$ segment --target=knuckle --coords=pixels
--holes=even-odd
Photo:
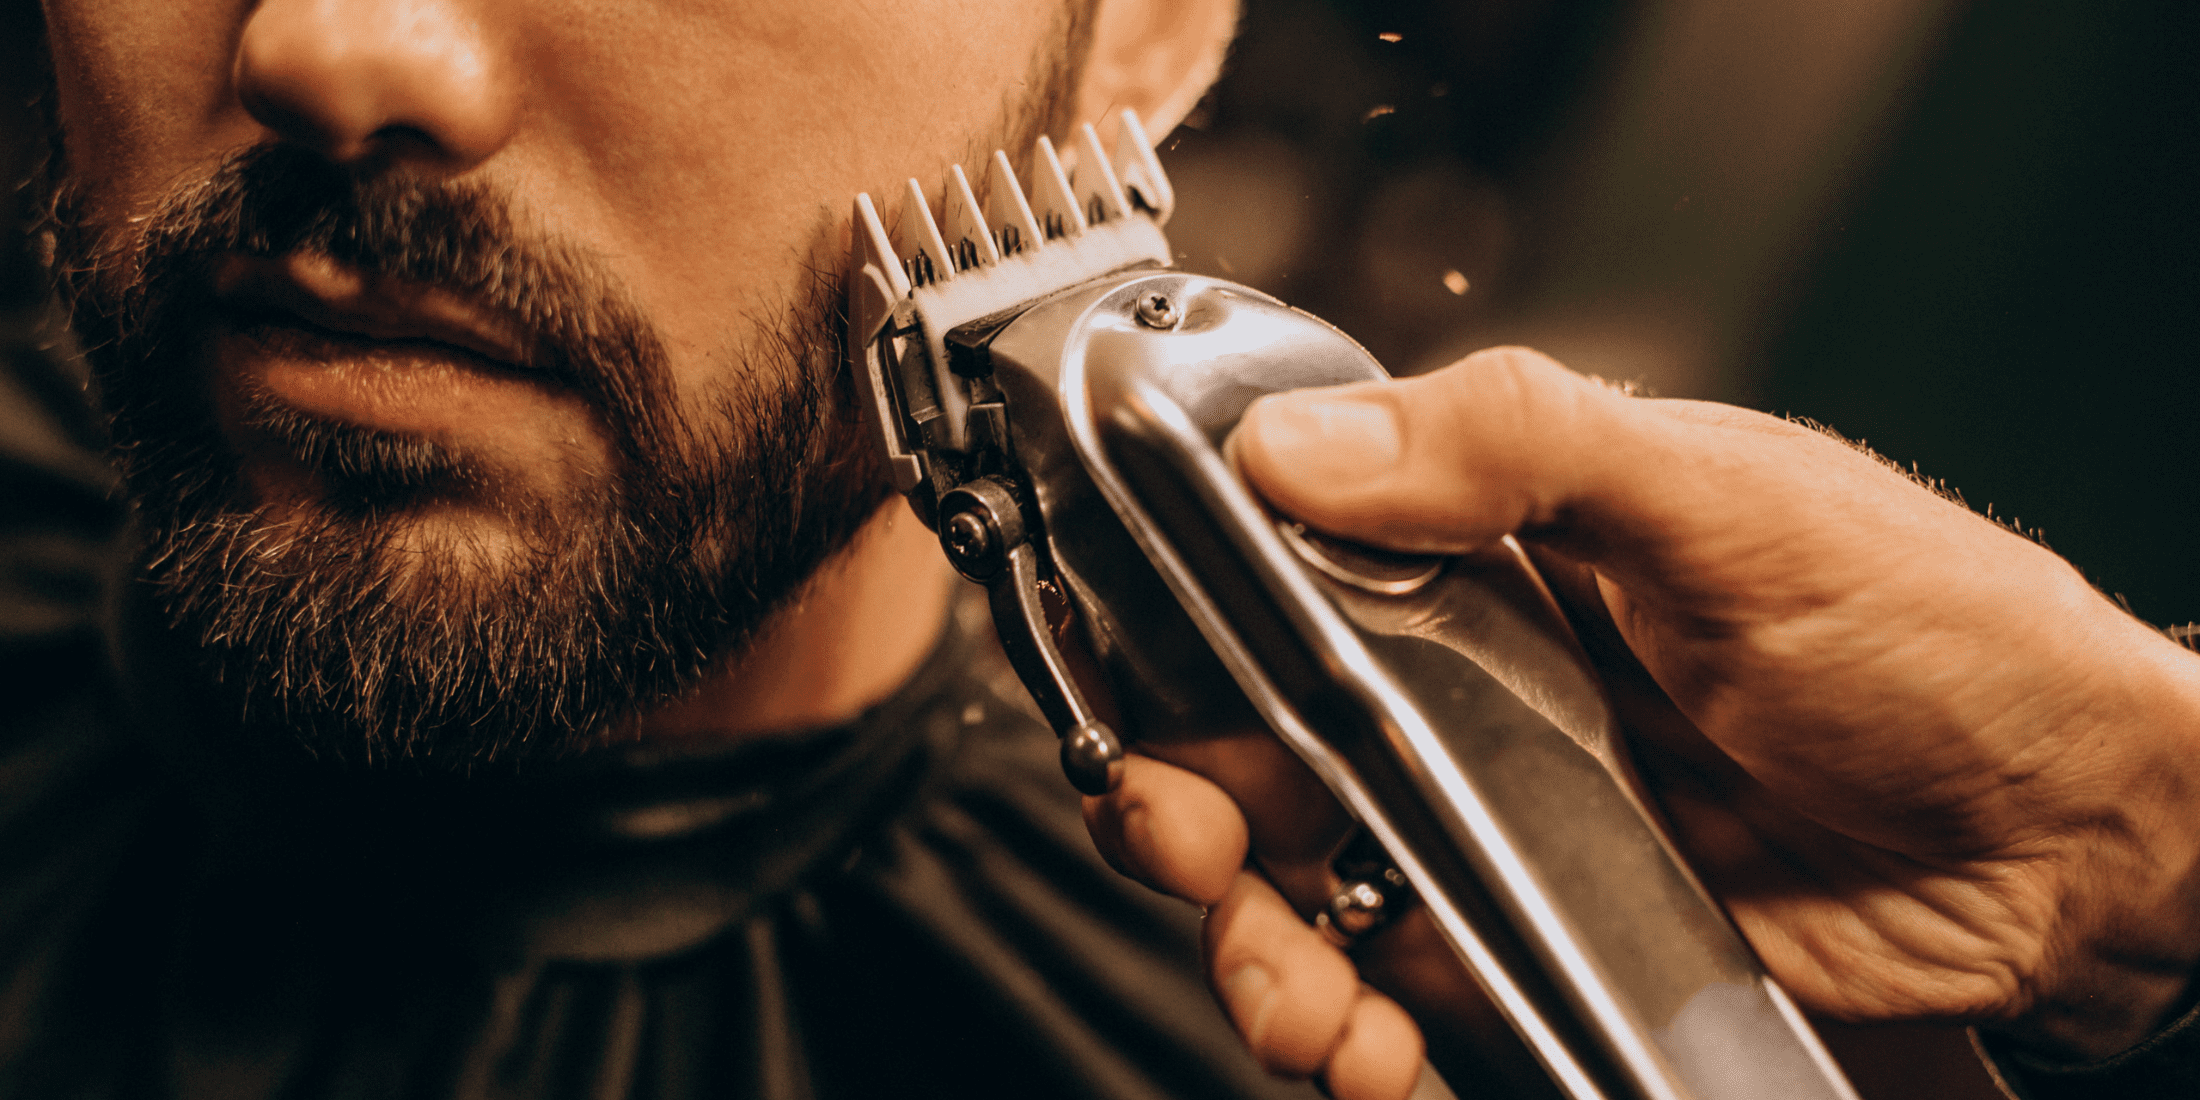
[[[1209,981],[1254,1058],[1271,1072],[1303,1078],[1319,1071],[1345,1037],[1361,998],[1359,976],[1353,964],[1304,924],[1276,892],[1257,876],[1245,871],[1208,915],[1204,932]]]
[[[1247,923],[1247,910],[1253,896],[1247,882],[1254,877],[1248,872],[1240,872],[1219,900],[1209,907],[1202,926],[1203,951],[1208,963],[1211,982],[1235,970],[1247,953],[1247,948],[1258,940],[1256,935],[1241,934],[1240,926]]]
[[[1221,788],[1190,771],[1134,756],[1121,788],[1108,797],[1109,839],[1118,860],[1138,870],[1133,877],[1157,890],[1197,904],[1212,905],[1221,900],[1244,863],[1248,843],[1246,822],[1236,803]]]
[[[1561,387],[1570,390],[1578,390],[1589,384],[1587,379],[1547,356],[1528,348],[1509,346],[1486,349],[1462,359],[1456,368],[1469,387],[1493,393],[1526,396]]]
[[[1522,375],[1556,371],[1571,375],[1571,371],[1552,358],[1534,349],[1517,345],[1502,345],[1474,352],[1460,361],[1462,366],[1471,365],[1474,369],[1501,371]]]
[[[1626,400],[1536,351],[1519,347],[1499,347],[1478,352],[1441,371],[1425,376],[1429,400],[1403,400],[1400,407],[1409,415],[1433,416],[1442,430],[1438,437],[1456,445],[1488,441],[1503,448],[1527,439],[1562,439],[1589,402]]]
[[[1357,972],[1343,956],[1317,939],[1300,951],[1280,980],[1282,1003],[1294,1009],[1289,1015],[1278,1014],[1264,1037],[1262,1059],[1274,1069],[1299,1075],[1311,1075],[1320,1069],[1346,1036],[1357,1000],[1359,986]]]
[[[1572,488],[1587,472],[1603,468],[1631,398],[1622,396],[1528,348],[1508,347],[1480,351],[1439,372],[1406,381],[1392,399],[1409,426],[1405,435],[1415,484],[1405,491],[1426,508],[1424,518],[1470,544],[1554,519]]]
[[[1419,1029],[1396,1003],[1379,994],[1364,991],[1354,1007],[1345,1033],[1328,1060],[1324,1075],[1333,1096],[1340,1100],[1405,1100],[1418,1082],[1425,1046]]]

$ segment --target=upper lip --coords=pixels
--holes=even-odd
[[[430,342],[469,352],[496,365],[531,370],[543,368],[537,342],[522,326],[466,296],[440,287],[361,271],[317,254],[295,253],[276,257],[226,255],[213,266],[210,279],[216,300],[225,306],[250,311],[274,310],[287,313],[309,326],[366,340]]]

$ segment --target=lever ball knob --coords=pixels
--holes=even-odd
[[[1060,757],[1063,768],[1072,785],[1084,795],[1101,795],[1113,790],[1120,784],[1125,767],[1125,751],[1118,736],[1104,723],[1089,722],[1073,728],[1061,740]]]

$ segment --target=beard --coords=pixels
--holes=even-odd
[[[291,146],[263,146],[238,154],[119,233],[93,233],[60,188],[53,206],[57,272],[96,383],[141,538],[140,593],[190,652],[247,734],[297,740],[317,755],[378,765],[401,761],[453,768],[565,755],[618,738],[639,711],[692,685],[723,656],[740,651],[864,523],[885,495],[881,459],[838,384],[842,323],[830,283],[806,287],[732,346],[726,391],[701,409],[680,404],[660,337],[612,279],[579,250],[517,232],[500,197],[472,184],[389,174],[360,178]],[[500,481],[473,457],[432,440],[357,428],[265,403],[245,409],[251,427],[313,473],[319,492],[277,508],[254,499],[238,452],[219,426],[201,353],[213,314],[206,270],[218,256],[321,255],[361,272],[457,291],[539,339],[546,380],[584,399],[610,442],[611,474],[576,492],[536,492]],[[485,503],[507,536],[491,555],[461,527],[420,523],[425,510],[455,498]]]
[[[52,143],[31,184],[61,293],[91,369],[139,536],[138,590],[168,634],[182,642],[245,737],[300,744],[324,759],[458,771],[565,756],[639,734],[639,715],[686,690],[754,643],[825,562],[847,546],[889,492],[883,457],[840,370],[845,327],[838,277],[816,276],[720,346],[725,383],[711,400],[678,401],[664,344],[643,312],[586,250],[514,225],[510,198],[471,182],[385,173],[362,176],[286,144],[249,148],[124,225],[95,226],[67,175],[65,142],[50,92],[40,99]],[[237,448],[220,428],[201,352],[213,313],[207,269],[220,256],[273,257],[319,254],[368,278],[385,276],[450,291],[510,320],[540,348],[545,379],[584,400],[610,443],[611,473],[579,492],[533,495],[466,454],[433,441],[323,420],[268,402],[246,403],[245,425],[313,474],[318,494],[275,507],[255,499]],[[1091,35],[1091,3],[1072,0],[1026,81],[1006,91],[996,125],[966,153],[1029,149],[1041,134],[1065,132]],[[487,505],[507,535],[493,554],[463,529],[421,523],[428,509],[456,500]],[[841,258],[818,244],[810,270],[838,272]]]

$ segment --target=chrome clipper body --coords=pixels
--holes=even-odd
[[[1806,1024],[1674,851],[1641,793],[1603,688],[1547,590],[1516,544],[1455,558],[1402,557],[1335,542],[1272,514],[1230,470],[1220,447],[1249,404],[1264,393],[1387,377],[1363,348],[1325,323],[1244,285],[1172,271],[1162,227],[1174,197],[1135,116],[1126,114],[1113,158],[1085,127],[1069,172],[1042,138],[1028,195],[1001,153],[990,161],[983,206],[959,167],[949,174],[940,221],[912,180],[889,234],[869,196],[857,197],[849,276],[849,367],[897,481],[961,573],[986,585],[1004,648],[1062,742],[1064,768],[1080,791],[1102,793],[1120,776],[1123,742],[1264,726],[1294,749],[1383,847],[1448,940],[1544,1067],[1558,1094],[1580,1100],[1853,1100],[1854,1094]]]

